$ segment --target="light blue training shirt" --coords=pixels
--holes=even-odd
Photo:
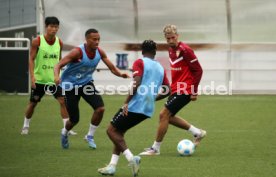
[[[143,74],[141,84],[138,88],[138,89],[134,96],[130,101],[128,105],[128,111],[132,112],[137,113],[143,114],[149,117],[151,117],[154,112],[155,106],[155,100],[161,85],[162,85],[164,77],[164,69],[158,61],[148,58],[144,57],[142,59],[144,66]]]

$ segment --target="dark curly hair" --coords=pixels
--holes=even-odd
[[[97,30],[93,28],[89,29],[85,32],[85,37],[86,37],[91,33],[98,33],[98,30]]]
[[[142,54],[149,53],[153,54],[154,56],[156,53],[157,46],[156,43],[152,40],[145,40],[142,44],[141,49],[142,47]]]

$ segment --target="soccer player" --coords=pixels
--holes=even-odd
[[[100,40],[100,36],[99,32],[95,29],[88,29],[85,34],[86,43],[82,44],[78,47],[75,48],[67,55],[56,65],[54,69],[55,77],[55,82],[57,85],[61,83],[62,88],[64,89],[65,93],[66,106],[69,114],[69,119],[66,124],[65,128],[62,129],[61,143],[63,148],[66,149],[69,147],[68,134],[73,127],[79,122],[79,108],[78,104],[81,97],[95,110],[92,116],[90,125],[89,130],[85,138],[90,148],[96,149],[96,145],[94,139],[94,134],[102,119],[104,112],[104,104],[101,96],[96,89],[94,85],[92,75],[96,68],[98,64],[101,60],[105,63],[112,73],[119,77],[126,78],[130,77],[125,73],[121,73],[112,63],[108,58],[104,50],[98,47]],[[63,72],[61,78],[59,77],[60,69],[65,66],[66,64],[66,68]]]
[[[25,115],[23,127],[21,133],[23,135],[27,135],[29,132],[30,122],[36,106],[40,101],[44,95],[45,91],[49,91],[56,99],[60,105],[60,112],[63,119],[64,126],[68,119],[68,115],[65,104],[61,89],[60,87],[55,87],[54,78],[54,74],[53,70],[54,66],[58,63],[61,57],[62,41],[55,35],[58,31],[59,27],[59,20],[55,17],[45,17],[45,34],[41,35],[36,38],[32,40],[31,51],[30,49],[29,69],[31,80],[31,91],[30,100],[26,110]],[[70,131],[70,135],[76,135],[76,132]]]
[[[166,40],[170,47],[168,51],[169,52],[171,71],[172,80],[171,87],[172,91],[170,96],[165,104],[165,107],[161,110],[160,114],[160,118],[159,125],[157,132],[156,139],[151,148],[146,148],[144,152],[140,153],[140,155],[159,155],[161,143],[168,129],[168,125],[171,124],[177,127],[191,132],[194,137],[194,144],[197,146],[200,142],[206,135],[206,131],[198,128],[190,124],[190,123],[178,116],[176,116],[177,112],[185,106],[191,101],[197,101],[197,96],[198,86],[202,76],[203,71],[199,62],[193,51],[189,46],[182,42],[178,40],[179,36],[177,32],[177,27],[174,25],[166,25],[163,30]]]
[[[151,117],[154,111],[155,104],[155,100],[159,100],[166,97],[170,94],[169,82],[167,78],[164,70],[160,63],[155,60],[154,59],[156,52],[156,43],[151,40],[145,40],[142,44],[142,50],[143,58],[135,61],[133,65],[133,84],[129,94],[124,103],[123,107],[116,113],[111,122],[107,130],[107,133],[114,145],[113,152],[110,163],[105,167],[98,169],[98,172],[104,175],[114,175],[116,170],[116,166],[118,162],[120,153],[122,153],[127,159],[132,170],[133,175],[137,176],[139,168],[140,160],[140,156],[134,156],[128,148],[124,139],[124,135],[127,130],[135,126],[146,119]],[[158,92],[160,88],[162,92]]]

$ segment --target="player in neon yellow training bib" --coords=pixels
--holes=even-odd
[[[33,39],[30,51],[29,68],[30,75],[31,81],[31,90],[30,101],[28,105],[25,113],[24,124],[21,133],[22,135],[26,135],[29,133],[30,121],[34,111],[37,104],[45,94],[45,93],[52,94],[60,104],[60,110],[64,125],[68,119],[68,115],[65,104],[64,98],[62,95],[62,91],[60,87],[56,87],[54,83],[54,67],[59,61],[61,57],[62,42],[56,35],[59,29],[59,20],[55,17],[47,17],[45,20],[45,34]],[[70,134],[75,135],[75,132],[71,131]]]

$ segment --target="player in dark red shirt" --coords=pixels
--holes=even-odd
[[[191,101],[195,101],[197,97],[198,86],[202,76],[202,69],[198,60],[193,51],[189,46],[178,40],[179,35],[178,35],[176,25],[166,25],[163,30],[166,40],[169,45],[169,52],[171,71],[172,80],[171,87],[171,95],[166,102],[165,107],[161,110],[160,114],[160,118],[159,127],[157,131],[156,139],[154,143],[151,148],[146,148],[144,152],[140,153],[140,155],[159,155],[161,143],[167,131],[169,123],[177,127],[182,129],[187,130],[193,134],[194,138],[194,144],[197,146],[200,142],[206,135],[206,131],[198,128],[190,124],[190,123],[175,114]]]

